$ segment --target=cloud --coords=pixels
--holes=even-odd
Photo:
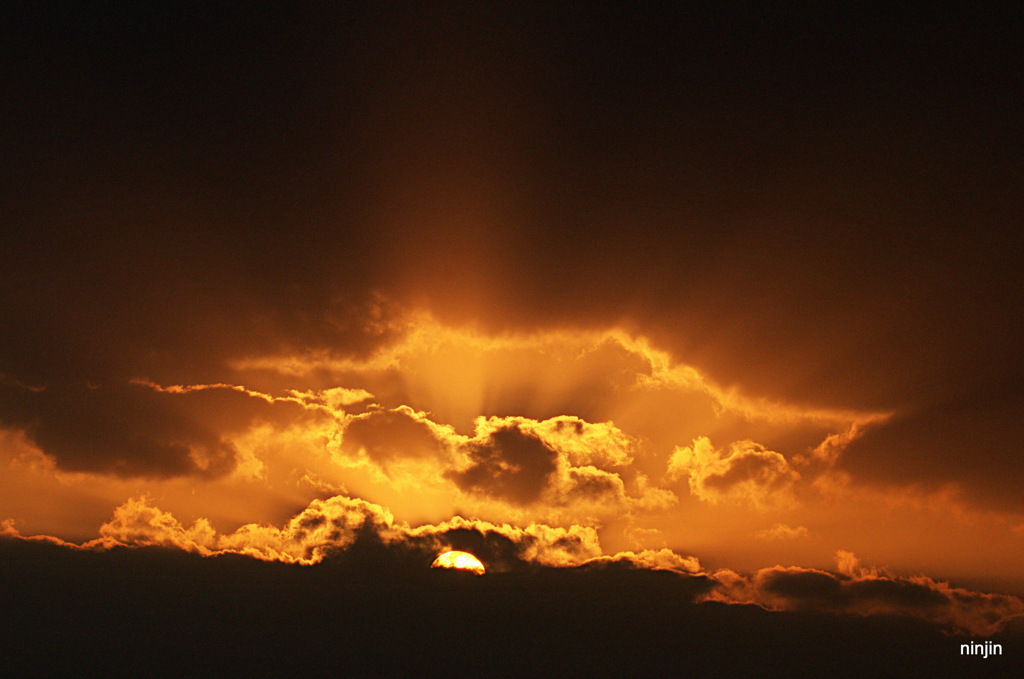
[[[470,461],[468,468],[446,473],[463,491],[478,492],[519,505],[529,504],[540,499],[556,470],[557,452],[548,446],[537,436],[524,432],[516,425],[512,425],[487,432],[481,439],[469,442],[466,447],[466,453]]]
[[[966,547],[989,541],[991,553],[1016,536],[998,536],[1003,519],[970,512],[965,494],[954,504],[944,503],[945,495],[915,495],[904,485],[871,495],[844,468],[849,450],[883,427],[882,413],[781,404],[745,395],[739,385],[723,387],[638,334],[615,328],[552,328],[503,333],[443,322],[428,314],[401,309],[377,314],[387,329],[359,348],[278,344],[281,371],[244,362],[273,355],[239,348],[239,361],[221,365],[213,380],[29,380],[26,374],[0,379],[0,416],[50,467],[36,470],[13,460],[19,474],[58,499],[42,510],[27,489],[2,494],[0,510],[37,530],[77,539],[89,534],[123,498],[148,491],[178,517],[207,516],[221,525],[279,521],[311,500],[346,492],[387,506],[404,520],[436,522],[456,513],[498,523],[599,526],[616,549],[700,544],[733,549],[722,523],[729,522],[739,535],[781,542],[756,542],[738,566],[755,569],[769,550],[801,549],[800,527],[816,512],[815,538],[828,539],[839,532],[909,568],[942,568],[925,543],[872,533],[866,517],[878,503],[911,496],[928,500],[928,508],[900,514],[900,526],[923,525],[931,504],[964,508],[964,521],[984,521],[986,533],[968,536],[966,528],[953,537]],[[955,576],[1015,576],[980,551],[971,550],[972,565],[940,571]],[[636,543],[624,533],[634,524],[660,530],[664,540]],[[373,318],[355,316],[360,332],[373,330]],[[777,521],[795,532],[765,529]]]
[[[187,551],[193,551],[208,555],[213,553],[216,542],[216,534],[209,522],[205,519],[197,519],[191,527],[186,528],[170,514],[150,505],[144,497],[130,499],[115,509],[113,518],[100,528],[100,536],[120,544],[144,546],[150,545],[163,546],[174,546]]]
[[[207,519],[201,517],[187,527],[169,512],[159,509],[146,497],[132,498],[116,508],[111,519],[100,528],[100,537],[79,545],[48,536],[23,537],[8,520],[3,523],[3,534],[16,538],[44,540],[75,548],[105,549],[120,545],[172,547],[206,556],[233,553],[271,561],[312,564],[350,549],[358,542],[368,542],[423,555],[427,564],[440,552],[455,549],[471,552],[483,561],[490,572],[534,566],[569,567],[607,563],[629,563],[632,567],[695,573],[700,570],[697,558],[679,555],[667,549],[621,552],[609,557],[604,556],[596,528],[578,525],[556,526],[534,523],[522,527],[457,517],[440,523],[415,526],[396,521],[389,510],[373,503],[343,495],[314,501],[279,527],[267,524],[246,524],[227,534],[218,534]]]
[[[619,552],[611,556],[600,556],[587,560],[584,565],[628,564],[635,568],[654,570],[665,570],[688,574],[699,574],[702,570],[699,561],[696,557],[681,555],[667,548],[657,550],[643,550],[639,552],[627,551]]]
[[[785,540],[794,539],[807,536],[808,532],[807,528],[803,526],[792,527],[786,524],[781,523],[777,523],[770,528],[758,532],[757,537],[767,540]]]
[[[677,500],[669,490],[650,486],[644,475],[629,467],[637,443],[610,422],[592,424],[575,417],[564,416],[541,421],[520,417],[477,418],[474,437],[455,437],[451,439],[462,460],[455,468],[444,473],[464,492],[485,496],[560,522],[575,520],[593,523],[597,518],[636,508],[668,507]],[[627,478],[633,490],[627,491]]]
[[[847,430],[829,435],[807,455],[801,454],[794,457],[794,461],[804,464],[809,464],[813,462],[823,462],[827,464],[835,463],[844,450],[854,441],[864,434],[863,423],[854,422]],[[883,421],[888,418],[876,418],[876,422]]]
[[[876,569],[863,569],[854,555],[846,550],[836,554],[838,573],[806,568],[777,566],[760,570],[750,575],[741,575],[727,570],[713,574],[718,586],[704,598],[734,603],[755,603],[770,610],[825,611],[862,615],[899,615],[926,619],[958,632],[989,635],[999,630],[1024,613],[1024,601],[1013,595],[978,592],[951,586],[924,576],[904,577],[880,572]]]
[[[490,519],[596,524],[629,512],[664,509],[676,503],[675,493],[648,479],[659,477],[664,459],[691,430],[744,433],[754,440],[779,440],[794,448],[847,424],[848,413],[800,412],[774,404],[747,402],[635,335],[616,329],[594,330],[565,328],[501,334],[443,324],[427,313],[379,306],[376,315],[367,311],[346,321],[363,332],[375,324],[388,328],[360,350],[292,347],[277,356],[239,358],[223,368],[228,379],[203,382],[108,381],[95,387],[53,384],[35,391],[6,379],[0,389],[19,392],[5,407],[18,416],[10,420],[62,469],[147,479],[196,478],[259,481],[290,493],[305,475],[408,511],[394,493],[406,493],[410,507],[419,492],[434,518],[465,510]],[[757,451],[731,459],[732,476],[710,476],[699,485],[705,497],[727,497],[746,490],[755,501],[786,498],[788,477],[779,466],[766,465],[776,447]],[[67,408],[55,404],[55,394],[77,389]],[[307,500],[317,484],[304,483]],[[765,494],[752,486],[767,481]]]
[[[322,390],[316,395],[329,407],[336,410],[365,401],[374,397],[371,393],[363,389],[355,389],[340,387],[335,387]],[[312,392],[296,392],[296,394],[307,396],[312,395]]]
[[[624,467],[631,464],[638,447],[637,441],[615,426],[612,421],[591,423],[575,416],[557,416],[541,421],[532,420],[521,417],[507,417],[502,420],[506,423],[515,423],[525,431],[531,431],[544,440],[555,449],[563,453],[570,464],[577,465],[594,465],[616,467]]]
[[[620,429],[643,435],[649,444],[669,452],[675,444],[703,434],[736,440],[751,438],[774,446],[782,443],[814,446],[829,434],[847,429],[855,423],[863,427],[886,417],[888,413],[808,407],[748,396],[735,387],[723,388],[705,374],[654,345],[643,336],[612,326],[600,330],[568,327],[537,329],[526,332],[488,333],[476,328],[446,324],[424,311],[395,309],[390,325],[398,330],[368,355],[354,356],[342,348],[334,352],[324,349],[252,356],[233,360],[231,368],[249,379],[266,382],[273,375],[293,381],[360,385],[387,408],[405,404],[463,432],[472,430],[476,417],[519,415],[535,421],[547,421],[564,415],[592,422],[616,421]]]
[[[279,374],[303,381],[324,373],[343,384],[355,379],[388,405],[402,403],[433,413],[442,420],[464,430],[480,415],[515,413],[538,420],[562,414],[574,414],[592,421],[605,420],[616,395],[623,396],[636,386],[638,376],[650,373],[650,362],[643,354],[626,345],[622,333],[557,330],[498,335],[442,324],[429,314],[417,310],[397,314],[391,322],[401,333],[380,344],[370,356],[354,357],[342,350],[334,353],[321,350],[249,357],[236,360],[231,366],[241,374]]]
[[[563,567],[579,565],[602,554],[597,532],[593,527],[574,525],[562,528],[540,524],[532,524],[522,527],[456,517],[448,521],[435,525],[426,525],[413,528],[401,527],[396,534],[398,539],[421,546],[434,553],[449,549],[456,549],[471,552],[483,561],[489,570],[505,570],[526,564]]]
[[[404,406],[390,409],[373,406],[365,413],[344,415],[328,446],[336,462],[343,467],[367,469],[382,484],[405,488],[410,492],[445,492],[478,514],[550,521],[561,524],[593,523],[601,517],[636,508],[669,506],[677,499],[669,490],[652,486],[632,465],[639,443],[610,422],[591,423],[574,416],[560,416],[541,421],[519,416],[476,418],[472,436],[460,434],[452,426],[434,421],[429,414]]]
[[[79,544],[64,540],[58,537],[49,535],[24,535],[16,528],[14,519],[5,519],[0,522],[0,536],[25,541],[47,543],[75,550],[111,548],[119,543],[101,538]]]
[[[0,533],[10,538],[48,542],[74,549],[104,550],[119,546],[166,546],[202,555],[241,554],[262,560],[313,565],[327,559],[356,559],[371,567],[368,550],[381,549],[401,559],[405,554],[425,569],[437,554],[454,548],[472,553],[484,562],[489,573],[543,567],[624,568],[667,571],[704,578],[701,600],[737,604],[755,604],[769,610],[842,613],[862,616],[895,615],[926,620],[958,633],[992,635],[1024,617],[1024,602],[1017,596],[967,590],[922,576],[904,577],[862,567],[852,552],[837,552],[838,573],[809,568],[773,566],[746,575],[727,570],[704,572],[697,558],[666,549],[603,553],[596,528],[577,525],[562,527],[534,524],[522,527],[457,517],[441,523],[415,526],[396,521],[388,509],[359,499],[339,496],[314,502],[280,526],[249,523],[228,534],[218,534],[206,519],[198,519],[189,527],[143,498],[134,498],[119,506],[95,539],[79,545],[48,536],[22,536],[9,521],[4,521]]]
[[[171,514],[151,505],[146,497],[130,499],[115,510],[113,518],[100,528],[100,536],[116,544],[136,546],[154,545],[174,547],[206,556],[225,553],[245,554],[261,559],[300,563],[317,563],[330,551],[351,546],[362,529],[378,534],[386,532],[393,523],[393,517],[386,509],[368,502],[343,496],[336,496],[325,500],[314,500],[301,512],[293,517],[281,528],[263,524],[246,524],[229,534],[217,534],[207,520],[199,519],[190,527],[185,527]]]
[[[426,414],[416,412],[404,405],[392,410],[376,409],[346,419],[336,451],[343,465],[362,460],[367,461],[379,467],[387,474],[390,466],[405,458],[418,459],[427,458],[442,459],[446,457],[447,449],[432,428]]]
[[[234,385],[220,384],[162,387],[144,380],[127,381],[58,383],[34,390],[0,383],[0,424],[20,430],[64,471],[95,472],[120,477],[144,477],[153,478],[185,476],[216,478],[232,472],[239,456],[231,437],[249,428],[256,419],[283,425],[307,416],[305,407],[294,399],[275,398]]]
[[[23,536],[15,528],[12,520],[4,520],[1,533],[9,537],[50,542],[71,548],[106,549],[116,546],[152,546],[171,547],[206,556],[235,553],[270,561],[312,564],[346,551],[361,541],[429,555],[452,549],[468,550],[486,563],[489,570],[501,571],[533,564],[564,567],[581,565],[600,556],[602,552],[596,528],[576,525],[561,527],[533,524],[522,527],[456,517],[444,522],[413,527],[404,522],[396,522],[390,511],[376,504],[345,496],[336,496],[323,500],[315,500],[280,527],[267,524],[245,524],[231,533],[219,534],[204,517],[185,527],[174,515],[155,506],[145,497],[132,498],[116,508],[112,517],[100,527],[100,537],[80,545],[49,536]],[[659,553],[628,554],[621,556],[639,563],[658,563],[675,570],[696,561],[686,558],[674,559],[666,549]]]
[[[853,553],[845,550],[838,550],[836,553],[836,562],[839,573],[852,577],[856,577],[862,573],[859,560]]]
[[[155,402],[158,412],[179,413],[184,424],[221,424],[221,443],[232,452],[224,470],[210,470],[200,496],[186,486],[168,486],[168,482],[201,476],[199,471],[149,479],[144,487],[130,487],[101,471],[67,472],[56,457],[43,451],[28,435],[10,430],[25,451],[10,461],[25,475],[34,469],[22,469],[30,458],[48,466],[35,472],[33,478],[81,505],[86,486],[101,488],[110,503],[145,489],[164,499],[172,495],[174,511],[215,513],[221,521],[274,520],[297,503],[349,489],[385,502],[419,521],[465,511],[491,520],[595,525],[625,512],[672,505],[676,497],[666,489],[654,487],[633,465],[640,442],[610,422],[591,423],[575,416],[560,416],[540,421],[518,416],[479,418],[468,436],[420,411],[402,405],[392,408],[365,403],[364,394],[353,390],[285,391],[279,396],[227,383],[164,386],[139,380],[125,386],[138,400]],[[31,519],[41,512],[27,507],[27,493],[4,501],[3,512],[49,531]],[[93,516],[102,517],[109,509],[94,501]],[[91,531],[95,523],[87,522],[88,531],[75,531],[76,538]],[[193,458],[209,467],[209,461],[194,453]],[[246,496],[252,512],[243,511]],[[81,491],[71,499],[68,489]],[[141,469],[148,461],[135,459]],[[135,478],[125,473],[125,484]]]
[[[731,444],[727,454],[715,449],[706,436],[694,440],[691,446],[677,447],[669,461],[667,476],[671,479],[687,477],[691,493],[704,501],[715,503],[727,500],[747,502],[757,506],[793,503],[792,485],[800,476],[782,455],[751,441],[739,441]]]

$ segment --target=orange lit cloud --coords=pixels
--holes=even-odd
[[[844,449],[863,434],[862,423],[859,427],[858,422],[853,422],[846,431],[830,434],[807,455],[798,455],[794,457],[795,461],[802,463],[821,462],[832,464],[838,459]]]
[[[749,502],[757,506],[793,503],[792,485],[800,476],[782,455],[751,441],[739,441],[731,444],[728,453],[715,449],[707,437],[699,437],[692,445],[676,449],[669,461],[668,476],[674,479],[687,477],[690,490],[696,497],[709,502],[719,502],[724,500]]]
[[[315,500],[280,528],[263,524],[247,524],[228,534],[218,534],[207,519],[198,519],[190,526],[185,526],[172,515],[154,506],[145,498],[130,499],[114,511],[114,516],[100,528],[100,538],[82,546],[108,548],[116,545],[173,547],[207,556],[228,553],[245,554],[259,559],[309,564],[320,562],[328,555],[345,550],[361,539],[370,539],[427,553],[437,553],[451,549],[469,551],[484,561],[489,570],[501,571],[522,564],[564,567],[603,563],[628,563],[634,567],[692,573],[701,571],[696,557],[683,556],[667,549],[617,553],[611,556],[604,556],[596,530],[592,527],[573,525],[565,527],[531,524],[521,527],[455,517],[445,522],[412,527],[403,522],[397,522],[387,509],[369,502],[343,496],[336,496],[325,500]],[[22,537],[10,524],[5,524],[5,535]],[[59,544],[75,546],[55,538],[43,537]]]
[[[131,499],[116,509],[113,518],[100,528],[101,536],[121,545],[148,545],[171,546],[205,555],[224,553],[239,553],[262,559],[302,563],[314,563],[322,560],[327,550],[345,548],[354,542],[360,530],[379,532],[389,529],[394,519],[387,510],[361,500],[338,496],[325,501],[315,500],[304,510],[290,520],[281,528],[258,524],[246,524],[230,534],[218,535],[206,519],[199,519],[190,527],[185,527],[172,515],[149,504],[146,498]]]
[[[653,570],[665,570],[688,574],[696,574],[701,572],[701,566],[697,557],[683,556],[671,550],[665,548],[658,550],[643,550],[639,552],[625,551],[617,553],[611,556],[602,556],[593,558],[584,563],[589,564],[628,564],[634,567]]]
[[[635,442],[611,423],[588,423],[576,417],[562,417],[539,421],[518,417],[497,418],[477,419],[475,435],[458,439],[461,461],[445,474],[464,492],[482,495],[518,507],[532,507],[551,516],[576,516],[578,520],[635,508],[672,505],[675,501],[674,495],[666,490],[647,486],[643,475],[630,468]],[[627,480],[634,487],[633,494],[627,490]]]
[[[463,465],[446,473],[462,491],[479,493],[516,505],[543,504],[562,507],[580,504],[605,504],[619,507],[628,501],[622,477],[611,469],[623,467],[631,461],[628,451],[629,440],[610,423],[591,425],[576,418],[559,418],[543,422],[529,421],[524,418],[482,418],[477,421],[476,436],[461,442]],[[596,462],[607,469],[583,462]]]
[[[803,526],[792,527],[783,523],[778,523],[770,528],[757,533],[758,537],[768,540],[784,540],[805,537],[808,535],[808,530]]]
[[[478,492],[518,505],[526,505],[539,501],[556,469],[557,453],[536,437],[522,432],[516,425],[489,432],[482,441],[469,443],[467,454],[471,463],[466,469],[450,473],[450,477],[463,491]]]
[[[170,546],[207,556],[226,553],[245,554],[259,559],[309,564],[317,563],[333,552],[343,551],[361,539],[371,539],[429,553],[453,549],[470,551],[486,562],[488,569],[502,570],[518,563],[533,563],[549,566],[568,566],[579,565],[602,555],[596,529],[582,526],[555,527],[538,524],[519,527],[457,517],[439,524],[410,527],[407,523],[397,522],[387,509],[369,502],[343,496],[337,496],[315,501],[280,527],[263,524],[247,524],[228,534],[218,534],[206,519],[199,519],[191,526],[185,527],[172,515],[154,506],[145,498],[131,499],[116,509],[113,518],[100,528],[101,539],[87,545]],[[667,567],[674,563],[666,551],[656,559]],[[10,535],[18,535],[11,526]]]
[[[80,539],[91,534],[125,498],[146,495],[183,522],[175,540],[215,551],[241,526],[278,525],[310,502],[347,494],[391,509],[397,521],[435,525],[457,514],[499,525],[587,526],[599,530],[609,550],[642,554],[668,547],[726,552],[750,570],[790,553],[820,568],[845,537],[862,548],[888,549],[898,563],[914,567],[928,550],[912,543],[924,522],[949,515],[960,524],[984,526],[984,534],[960,529],[956,537],[987,575],[1012,577],[983,554],[1019,549],[1020,515],[982,514],[952,485],[942,492],[903,485],[886,488],[866,486],[842,467],[847,449],[887,422],[888,412],[802,406],[750,396],[737,386],[725,388],[642,337],[619,329],[565,328],[503,334],[443,324],[426,313],[380,307],[357,351],[352,346],[237,357],[225,368],[226,378],[205,383],[160,383],[142,378],[119,382],[30,386],[7,378],[0,385],[9,398],[1,458],[11,471],[0,483],[0,514],[32,530]],[[214,543],[206,543],[194,521],[204,517],[228,530]],[[264,543],[297,560],[303,552],[287,534]],[[904,531],[900,539],[875,529],[879,522]],[[753,545],[737,542],[736,535],[759,538]],[[35,500],[41,494],[53,499],[43,507]]]
[[[594,523],[596,517],[634,508],[671,505],[676,499],[670,491],[649,486],[644,475],[631,468],[638,443],[610,422],[591,423],[574,416],[561,416],[542,421],[521,417],[477,418],[473,436],[460,435],[451,426],[433,421],[428,414],[403,406],[392,409],[372,408],[364,413],[343,416],[343,425],[328,446],[339,466],[375,471],[381,483],[400,486],[414,492],[430,488],[442,490],[484,514],[514,513],[519,516],[565,523],[579,522]]]
[[[145,498],[132,498],[115,509],[113,518],[100,528],[100,535],[119,544],[144,546],[149,545],[178,547],[187,551],[194,551],[205,554],[215,553],[212,547],[216,540],[216,534],[209,522],[205,519],[199,519],[191,526],[186,528],[170,514],[148,504]]]
[[[872,423],[878,414],[812,410],[748,399],[719,387],[690,367],[676,363],[644,340],[614,329],[603,332],[564,330],[493,336],[471,330],[444,326],[425,314],[408,313],[387,319],[389,331],[378,336],[379,346],[368,354],[335,356],[319,352],[239,359],[232,363],[238,382],[160,385],[150,380],[30,389],[9,380],[0,386],[8,392],[9,426],[22,431],[63,470],[92,471],[128,477],[224,476],[239,468],[250,477],[260,473],[260,461],[237,446],[250,430],[269,425],[279,430],[302,424],[339,444],[334,451],[348,464],[360,459],[386,473],[401,459],[423,457],[425,445],[440,459],[456,447],[483,460],[486,442],[454,442],[452,436],[482,437],[477,418],[500,418],[526,435],[544,439],[575,471],[563,473],[560,486],[571,494],[573,487],[618,495],[615,479],[604,474],[631,471],[650,477],[661,473],[658,457],[699,436],[722,436],[734,441],[749,439],[765,446],[817,444],[856,423]],[[473,471],[459,469],[468,489]],[[428,439],[442,439],[441,451]]]
[[[385,342],[370,354],[352,355],[320,351],[238,359],[232,364],[238,374],[265,385],[328,379],[374,395],[377,405],[341,416],[341,431],[332,437],[331,450],[341,466],[363,469],[406,488],[430,486],[439,491],[438,478],[449,480],[461,494],[460,503],[481,511],[486,500],[506,504],[521,519],[524,508],[590,506],[591,519],[601,505],[667,507],[677,501],[670,489],[653,487],[646,479],[663,475],[665,461],[683,442],[719,435],[746,449],[694,468],[695,496],[705,499],[744,498],[754,505],[792,503],[792,484],[801,475],[788,464],[845,432],[885,419],[881,413],[812,409],[748,398],[733,389],[721,389],[693,368],[680,364],[642,339],[621,331],[563,330],[497,335],[442,325],[427,314],[408,313],[390,317]],[[831,448],[839,451],[847,439],[836,439]],[[677,459],[672,470],[676,478],[682,474]],[[554,515],[528,514],[552,520]]]
[[[425,410],[463,430],[479,415],[516,414],[543,420],[559,414],[574,414],[590,421],[605,421],[613,411],[643,405],[666,404],[665,396],[686,410],[697,425],[716,424],[723,415],[792,427],[799,424],[830,427],[857,422],[867,424],[884,420],[888,413],[808,408],[746,396],[734,388],[724,389],[692,367],[680,363],[644,339],[615,328],[606,330],[556,329],[524,333],[491,335],[470,329],[443,325],[427,313],[396,312],[389,325],[394,329],[370,356],[355,356],[322,350],[240,358],[232,362],[233,369],[260,382],[273,383],[273,374],[300,381],[327,375],[338,383],[364,383],[366,389],[386,401],[397,398],[414,408]]]

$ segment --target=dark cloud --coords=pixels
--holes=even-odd
[[[950,602],[949,596],[923,583],[885,579],[861,579],[850,583],[845,589],[854,607],[870,608],[875,602],[883,607],[890,607],[903,610],[910,609],[924,610],[948,606]]]
[[[446,477],[450,478],[463,490],[478,492],[519,505],[532,503],[540,499],[555,472],[558,453],[538,437],[523,431],[518,425],[512,425],[491,432],[484,441],[468,443],[467,450],[471,463],[467,469],[446,472]]]
[[[818,609],[837,607],[841,601],[841,583],[833,574],[809,570],[790,570],[779,569],[761,573],[760,584],[765,593],[782,597],[792,602],[799,608],[805,607]]]
[[[271,402],[226,386],[180,393],[166,392],[145,384],[103,381],[95,383],[61,382],[32,390],[21,385],[0,385],[0,423],[7,427],[24,430],[32,442],[53,459],[61,470],[107,473],[124,477],[222,476],[234,468],[237,453],[229,437],[258,420],[276,422],[293,421],[303,416],[303,407],[293,402]]]
[[[858,611],[884,610],[903,611],[927,611],[934,608],[950,607],[952,594],[940,592],[935,584],[883,577],[851,577],[804,569],[775,569],[760,572],[759,583],[764,593],[786,599],[793,608],[826,609],[844,609]]]
[[[429,674],[453,662],[484,673],[629,674],[641,657],[645,668],[663,675],[686,669],[702,676],[762,676],[766,671],[797,677],[845,673],[858,676],[938,676],[977,672],[980,659],[958,657],[959,645],[971,637],[951,635],[924,620],[768,611],[754,606],[693,603],[708,588],[708,579],[610,564],[568,569],[545,568],[475,577],[429,568],[430,562],[370,540],[352,545],[360,560],[330,559],[312,567],[261,561],[233,555],[205,558],[175,550],[124,547],[103,551],[72,550],[54,545],[0,537],[0,575],[6,584],[0,597],[12,620],[0,656],[8,670],[20,676],[95,671],[118,674],[127,666],[147,666],[159,675],[221,676],[242,673],[333,673],[340,667],[359,673]],[[983,660],[988,676],[1015,676],[1018,666],[1013,654],[1024,640],[1019,631],[1005,630],[988,638],[1004,645],[1004,656]]]
[[[748,577],[739,577],[732,573],[716,573],[717,587],[707,597],[713,599],[757,603],[773,610],[808,611],[830,611],[848,614],[869,615],[891,615],[923,618],[954,632],[990,635],[1015,624],[1015,620],[1024,612],[1024,601],[1013,595],[983,593],[955,587],[922,576],[905,577],[858,568],[852,553],[839,552],[840,566],[849,573],[834,573],[797,567],[764,569]]]
[[[440,458],[446,449],[424,421],[415,417],[411,411],[401,408],[396,410],[375,410],[355,417],[346,424],[340,449],[348,455],[357,455],[362,451],[376,464],[387,472],[390,463],[405,458]]]
[[[528,570],[552,566],[573,567],[595,557],[600,551],[595,532],[578,528],[564,529],[535,525],[525,530],[457,518],[435,526],[424,526],[407,531],[394,543],[423,553],[432,561],[437,554],[451,550],[467,551],[480,559],[489,573],[498,573]]]
[[[414,527],[396,521],[386,508],[358,499],[338,495],[327,500],[315,500],[281,528],[250,523],[229,534],[218,535],[206,519],[199,519],[187,527],[143,498],[128,500],[100,530],[100,537],[80,546],[47,536],[22,537],[9,521],[1,532],[8,538],[55,544],[74,550],[110,550],[125,546],[174,548],[211,557],[238,553],[264,560],[307,564],[334,563],[369,573],[408,567],[426,569],[438,554],[454,549],[470,552],[480,559],[490,573],[534,572],[545,567],[576,568],[612,573],[632,570],[663,571],[688,578],[690,598],[736,604],[755,604],[774,611],[919,618],[956,634],[990,635],[1014,629],[1024,612],[1024,602],[1018,596],[969,590],[923,576],[905,577],[862,567],[852,552],[837,552],[838,573],[806,568],[774,566],[745,576],[728,570],[704,572],[697,560],[666,549],[603,555],[595,529],[579,526],[564,528],[535,524],[522,528],[454,517],[451,521]]]
[[[620,477],[592,468],[586,467],[582,468],[571,468],[567,471],[568,489],[564,501],[569,504],[578,499],[582,499],[599,502],[603,500],[607,501],[618,502],[623,494],[623,485]]]

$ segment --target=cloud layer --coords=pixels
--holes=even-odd
[[[708,600],[758,604],[770,610],[801,611],[825,611],[861,615],[895,615],[922,618],[964,634],[990,635],[1024,620],[1024,600],[1017,596],[979,592],[957,587],[922,576],[904,577],[861,567],[852,553],[840,550],[836,557],[838,570],[833,572],[796,567],[775,567],[763,569],[747,576],[727,571],[715,573],[716,588],[706,596]]]
[[[806,406],[751,396],[736,387],[724,387],[640,336],[617,328],[601,330],[573,328],[497,334],[448,323],[380,298],[345,321],[365,337],[358,349],[286,347],[273,353],[245,351],[219,368],[225,379],[206,382],[157,382],[144,375],[94,382],[26,381],[7,375],[0,383],[6,462],[2,514],[37,532],[85,539],[126,499],[148,491],[167,510],[192,522],[204,516],[223,526],[278,524],[312,501],[347,495],[389,507],[398,521],[436,524],[458,514],[500,525],[586,526],[600,531],[613,552],[654,552],[666,548],[727,553],[741,569],[785,558],[823,568],[830,554],[850,543],[888,552],[903,569],[935,569],[920,531],[927,522],[943,521],[972,561],[970,570],[993,579],[1016,577],[989,556],[1003,550],[1020,550],[1019,514],[988,510],[954,482],[936,490],[924,485],[871,485],[846,467],[847,453],[891,425],[892,413]],[[904,531],[889,537],[872,529],[880,521]],[[53,499],[45,507],[31,499],[41,493]],[[752,549],[736,536],[760,538]],[[970,575],[966,566],[950,575]]]
[[[377,545],[427,568],[438,554],[451,550],[469,551],[480,559],[489,573],[513,572],[533,568],[623,568],[664,571],[704,580],[700,600],[739,604],[755,604],[771,611],[824,612],[863,616],[892,615],[923,619],[960,634],[991,635],[1024,620],[1024,602],[1017,596],[974,591],[922,576],[906,577],[862,566],[852,553],[840,550],[836,555],[836,571],[777,566],[742,575],[731,570],[705,571],[696,557],[682,555],[670,549],[630,551],[604,555],[596,529],[584,526],[555,527],[539,524],[518,527],[456,517],[443,523],[414,526],[396,520],[386,508],[358,499],[339,496],[315,501],[280,527],[249,523],[228,534],[218,534],[208,520],[200,519],[188,527],[144,498],[131,499],[116,509],[112,518],[100,528],[100,537],[80,546],[47,536],[22,537],[9,521],[2,530],[7,537],[51,542],[70,549],[107,550],[120,546],[140,547],[149,546],[171,547],[207,557],[236,553],[262,560],[308,565],[346,559],[347,553]]]

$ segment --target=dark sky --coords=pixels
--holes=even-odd
[[[908,410],[881,448],[924,436],[919,453],[880,456],[904,473],[932,481],[943,475],[929,461],[940,441],[952,442],[940,455],[968,477],[1006,496],[1016,485],[1010,465],[1020,451],[1021,396],[1020,251],[1022,112],[1019,8],[941,8],[922,12],[699,5],[680,11],[503,5],[404,6],[400,3],[335,9],[174,6],[9,9],[4,25],[4,154],[3,373],[27,384],[133,376],[207,381],[224,357],[286,345],[346,347],[355,341],[324,320],[365,302],[371,291],[495,328],[628,322],[721,383],[806,404]],[[850,454],[858,473],[879,474],[873,450]]]

